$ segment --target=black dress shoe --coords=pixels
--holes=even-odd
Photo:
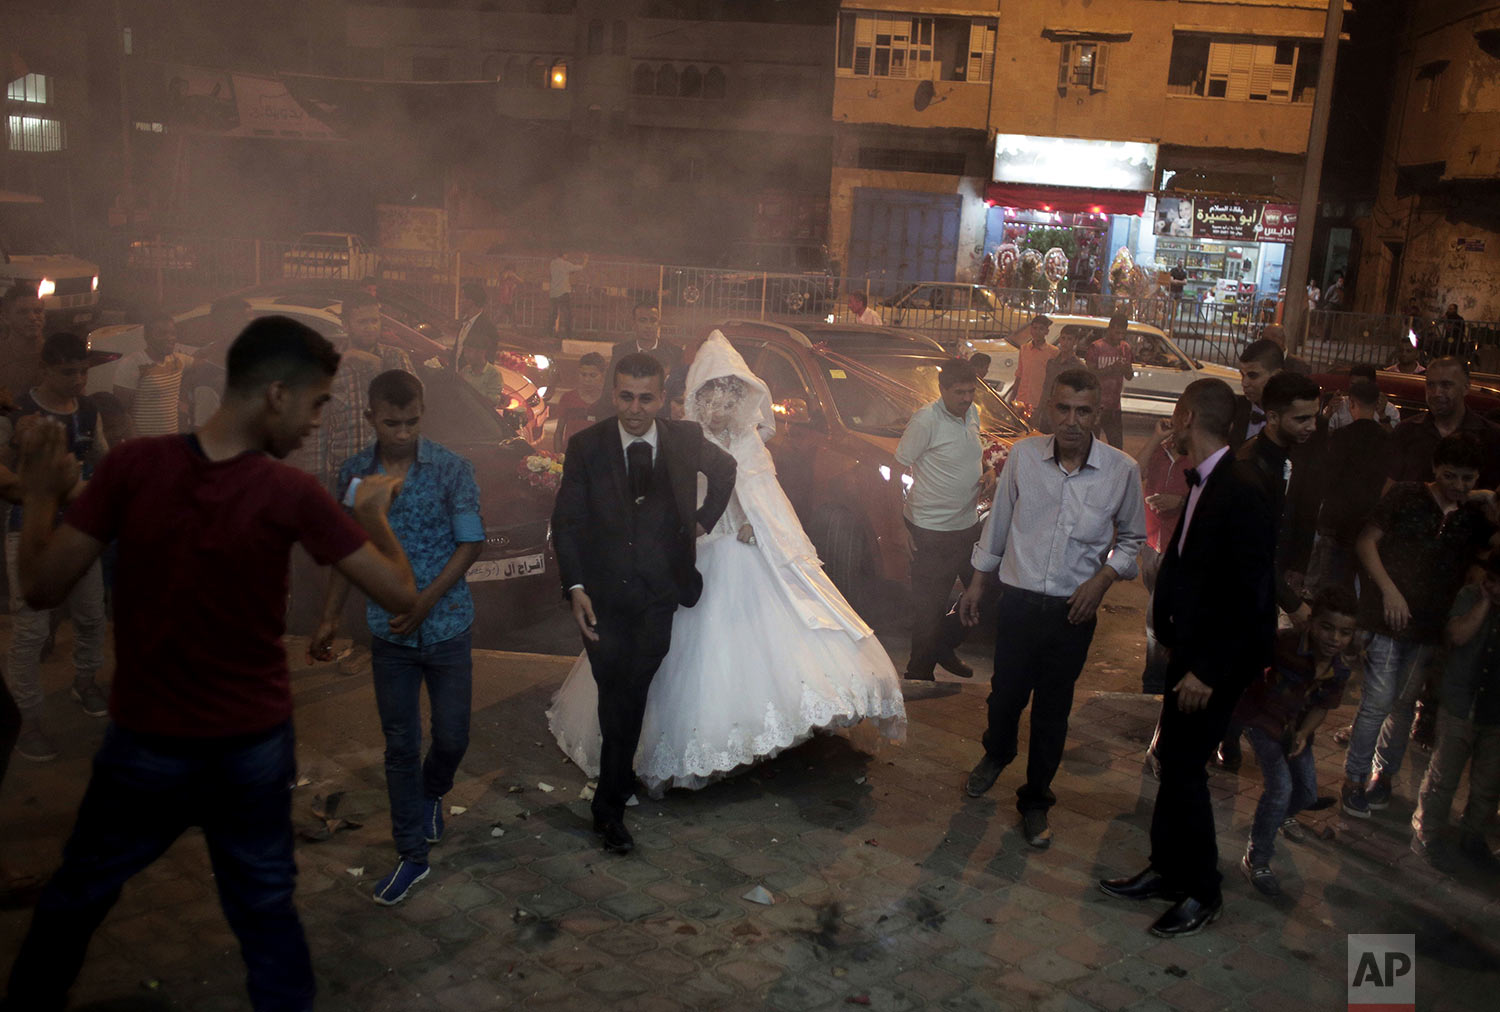
[[[612,853],[625,854],[630,853],[634,846],[634,840],[622,821],[617,820],[606,822],[596,820],[594,824],[594,830],[602,836],[605,850]]]
[[[1052,841],[1052,833],[1048,824],[1047,812],[1042,809],[1031,809],[1022,813],[1023,821],[1023,834],[1029,846],[1038,849],[1045,849],[1049,847]]]
[[[974,672],[972,667],[961,659],[955,652],[951,651],[937,660],[937,664],[950,673],[956,676],[967,679],[973,677]]]
[[[905,680],[930,681],[935,681],[935,673],[930,669],[923,671],[914,671],[908,668],[901,677]]]
[[[980,797],[992,787],[1005,765],[986,753],[968,776],[965,787],[966,793],[971,797]]]
[[[1235,743],[1221,743],[1215,754],[1211,764],[1231,773],[1238,773],[1241,768],[1243,760],[1243,754],[1239,744]]]
[[[1177,900],[1181,895],[1171,888],[1165,879],[1153,869],[1149,867],[1131,877],[1102,880],[1098,883],[1101,890],[1108,895],[1118,898],[1133,900],[1161,898]]]
[[[1181,900],[1160,917],[1149,929],[1154,936],[1169,938],[1184,937],[1198,932],[1216,919],[1222,911],[1222,901],[1211,906],[1202,903],[1195,899],[1189,897]]]

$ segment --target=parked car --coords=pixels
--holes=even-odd
[[[948,355],[931,341],[893,333],[883,344],[867,332],[878,328],[833,328],[857,335],[841,345],[831,329],[796,327],[761,321],[729,320],[717,325],[770,390],[781,425],[770,445],[781,483],[834,582],[856,607],[869,612],[884,581],[905,581],[910,574],[902,512],[908,481],[893,454],[911,414],[939,397],[937,375]],[[1006,449],[1027,432],[1027,426],[991,388],[981,383],[977,399],[984,437]]]
[[[824,314],[838,299],[838,268],[825,246],[817,243],[746,241],[734,243],[721,261],[720,270],[672,269],[666,284],[670,299],[680,305],[709,307],[730,312],[757,312],[762,309],[773,314]]]
[[[356,281],[375,276],[378,268],[378,256],[358,234],[340,232],[311,232],[303,234],[282,256],[283,276],[289,278],[332,278]]]
[[[28,194],[0,190],[0,292],[18,283],[33,287],[43,303],[47,329],[85,329],[95,321],[98,300],[99,267],[71,251],[61,237],[59,221],[47,208],[42,198]]]
[[[966,340],[1000,340],[1024,324],[1034,313],[1003,304],[992,288],[980,284],[945,282],[923,282],[908,287],[897,295],[882,302],[881,314],[884,322],[923,333],[953,349]]]
[[[373,283],[384,316],[419,333],[433,343],[442,361],[449,362],[462,324],[424,300],[413,286],[399,282],[382,280]],[[371,290],[372,283],[324,279],[287,281],[252,288],[239,293],[242,297],[264,299],[285,305],[317,308],[337,313],[350,292]],[[497,328],[499,332],[499,350],[516,356],[514,370],[524,373],[544,399],[556,385],[556,361],[559,356],[560,342],[522,334],[508,328]]]
[[[1427,410],[1425,395],[1425,382],[1422,375],[1380,370],[1376,375],[1377,384],[1389,402],[1399,410],[1403,419]],[[1467,408],[1492,421],[1500,421],[1500,376],[1473,373],[1465,403]],[[1321,388],[1325,402],[1332,394],[1346,391],[1350,383],[1350,373],[1347,367],[1312,376]]]
[[[485,547],[467,575],[472,584],[518,580],[517,592],[524,598],[551,592],[540,577],[551,574],[549,535],[553,494],[536,487],[522,474],[526,458],[537,453],[468,383],[447,368],[415,366],[425,388],[424,434],[473,462],[485,525]],[[194,357],[197,390],[192,392],[201,412],[218,403],[224,359],[233,336],[206,333],[207,307],[179,316],[179,348]],[[105,327],[91,334],[91,347],[104,351],[128,352],[141,347],[140,327]],[[345,337],[336,318],[317,311],[301,310],[292,315],[335,341]],[[88,392],[112,390],[114,362],[91,368]],[[252,315],[284,313],[287,308],[251,302]]]
[[[1124,386],[1122,405],[1123,411],[1156,416],[1169,416],[1182,392],[1193,380],[1219,377],[1238,390],[1238,371],[1222,366],[1203,363],[1186,355],[1160,328],[1132,321],[1126,330],[1134,358],[1134,373]],[[1014,336],[1009,334],[999,339],[979,339],[966,342],[966,353],[984,352],[992,357],[986,380],[1012,394],[1018,361],[1019,349]],[[1109,318],[1049,314],[1052,323],[1046,340],[1054,346],[1063,333],[1070,332],[1077,336],[1080,358],[1086,345],[1102,335],[1109,323]]]
[[[513,369],[502,367],[508,401],[495,407],[503,423],[532,444],[540,441],[549,415],[548,405],[535,384],[525,375]],[[341,347],[348,340],[336,310],[288,304],[265,298],[247,298],[252,316],[282,314],[301,321]],[[428,363],[446,365],[450,357],[445,348],[387,314],[383,314],[384,340],[407,351],[415,364]],[[216,325],[210,316],[211,304],[205,303],[175,315],[178,346],[186,353],[200,359],[200,351],[223,337],[211,330]],[[144,336],[140,324],[100,327],[89,335],[92,349],[125,354],[144,348]],[[183,394],[194,406],[194,421],[201,422],[218,402],[218,374],[209,374]],[[90,369],[89,392],[113,389],[114,363]]]

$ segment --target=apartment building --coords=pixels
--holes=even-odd
[[[845,254],[851,273],[877,278],[949,280],[974,276],[984,256],[1005,244],[1058,244],[1070,254],[1070,274],[1105,270],[1117,249],[1128,246],[1139,262],[1167,268],[1182,259],[1189,269],[1188,294],[1202,298],[1275,292],[1291,233],[1314,96],[1326,5],[1320,0],[1119,0],[1089,5],[1047,0],[845,0],[840,9],[834,95],[834,163],[831,179],[831,244]]]
[[[1462,316],[1472,320],[1500,321],[1500,5],[1478,0],[1427,0],[1412,7],[1393,70],[1396,85],[1381,165],[1380,189],[1373,215],[1359,227],[1364,244],[1355,308],[1376,313],[1403,312],[1413,298],[1420,312],[1437,315],[1456,303]]]

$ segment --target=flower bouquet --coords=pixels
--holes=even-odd
[[[563,471],[564,455],[538,449],[537,453],[524,457],[518,469],[519,476],[533,488],[554,494],[558,491]]]

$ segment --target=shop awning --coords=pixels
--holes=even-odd
[[[1065,187],[1053,187],[993,182],[986,185],[985,198],[989,203],[1002,206],[1038,209],[1061,212],[1139,215],[1144,212],[1147,193]]]

